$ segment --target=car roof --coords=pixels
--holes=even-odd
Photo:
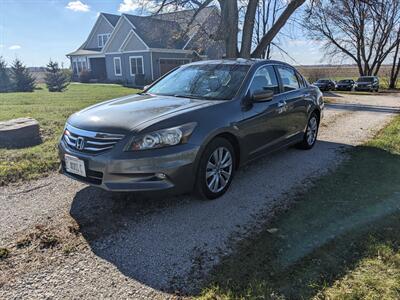
[[[294,67],[284,62],[279,61],[275,60],[259,59],[250,59],[239,58],[235,59],[230,59],[212,60],[208,60],[193,62],[187,65],[203,65],[216,64],[237,65],[248,65],[250,66],[255,65],[274,64],[278,64],[288,66],[293,68]]]

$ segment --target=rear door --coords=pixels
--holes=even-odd
[[[307,123],[307,105],[308,101],[311,96],[308,90],[308,85],[304,81],[302,77],[297,73],[295,69],[288,66],[277,65],[276,68],[282,87],[286,103],[283,125],[287,134],[286,137],[289,138],[304,130]]]

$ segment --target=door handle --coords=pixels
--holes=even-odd
[[[277,108],[282,108],[282,107],[286,106],[287,102],[286,104],[286,101],[279,101],[277,105],[279,107]]]

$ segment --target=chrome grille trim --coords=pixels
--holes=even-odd
[[[112,149],[117,142],[124,138],[124,135],[89,131],[80,129],[67,124],[63,134],[63,138],[67,145],[74,150],[83,152],[97,154]],[[84,145],[83,149],[78,149],[76,145],[76,141],[79,137],[84,139]]]

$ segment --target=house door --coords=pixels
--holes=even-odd
[[[175,68],[181,65],[189,63],[191,61],[188,59],[166,59],[160,58],[160,75],[162,76],[170,71]]]
[[[93,78],[97,79],[102,80],[106,79],[106,69],[105,58],[90,58],[90,65]]]

